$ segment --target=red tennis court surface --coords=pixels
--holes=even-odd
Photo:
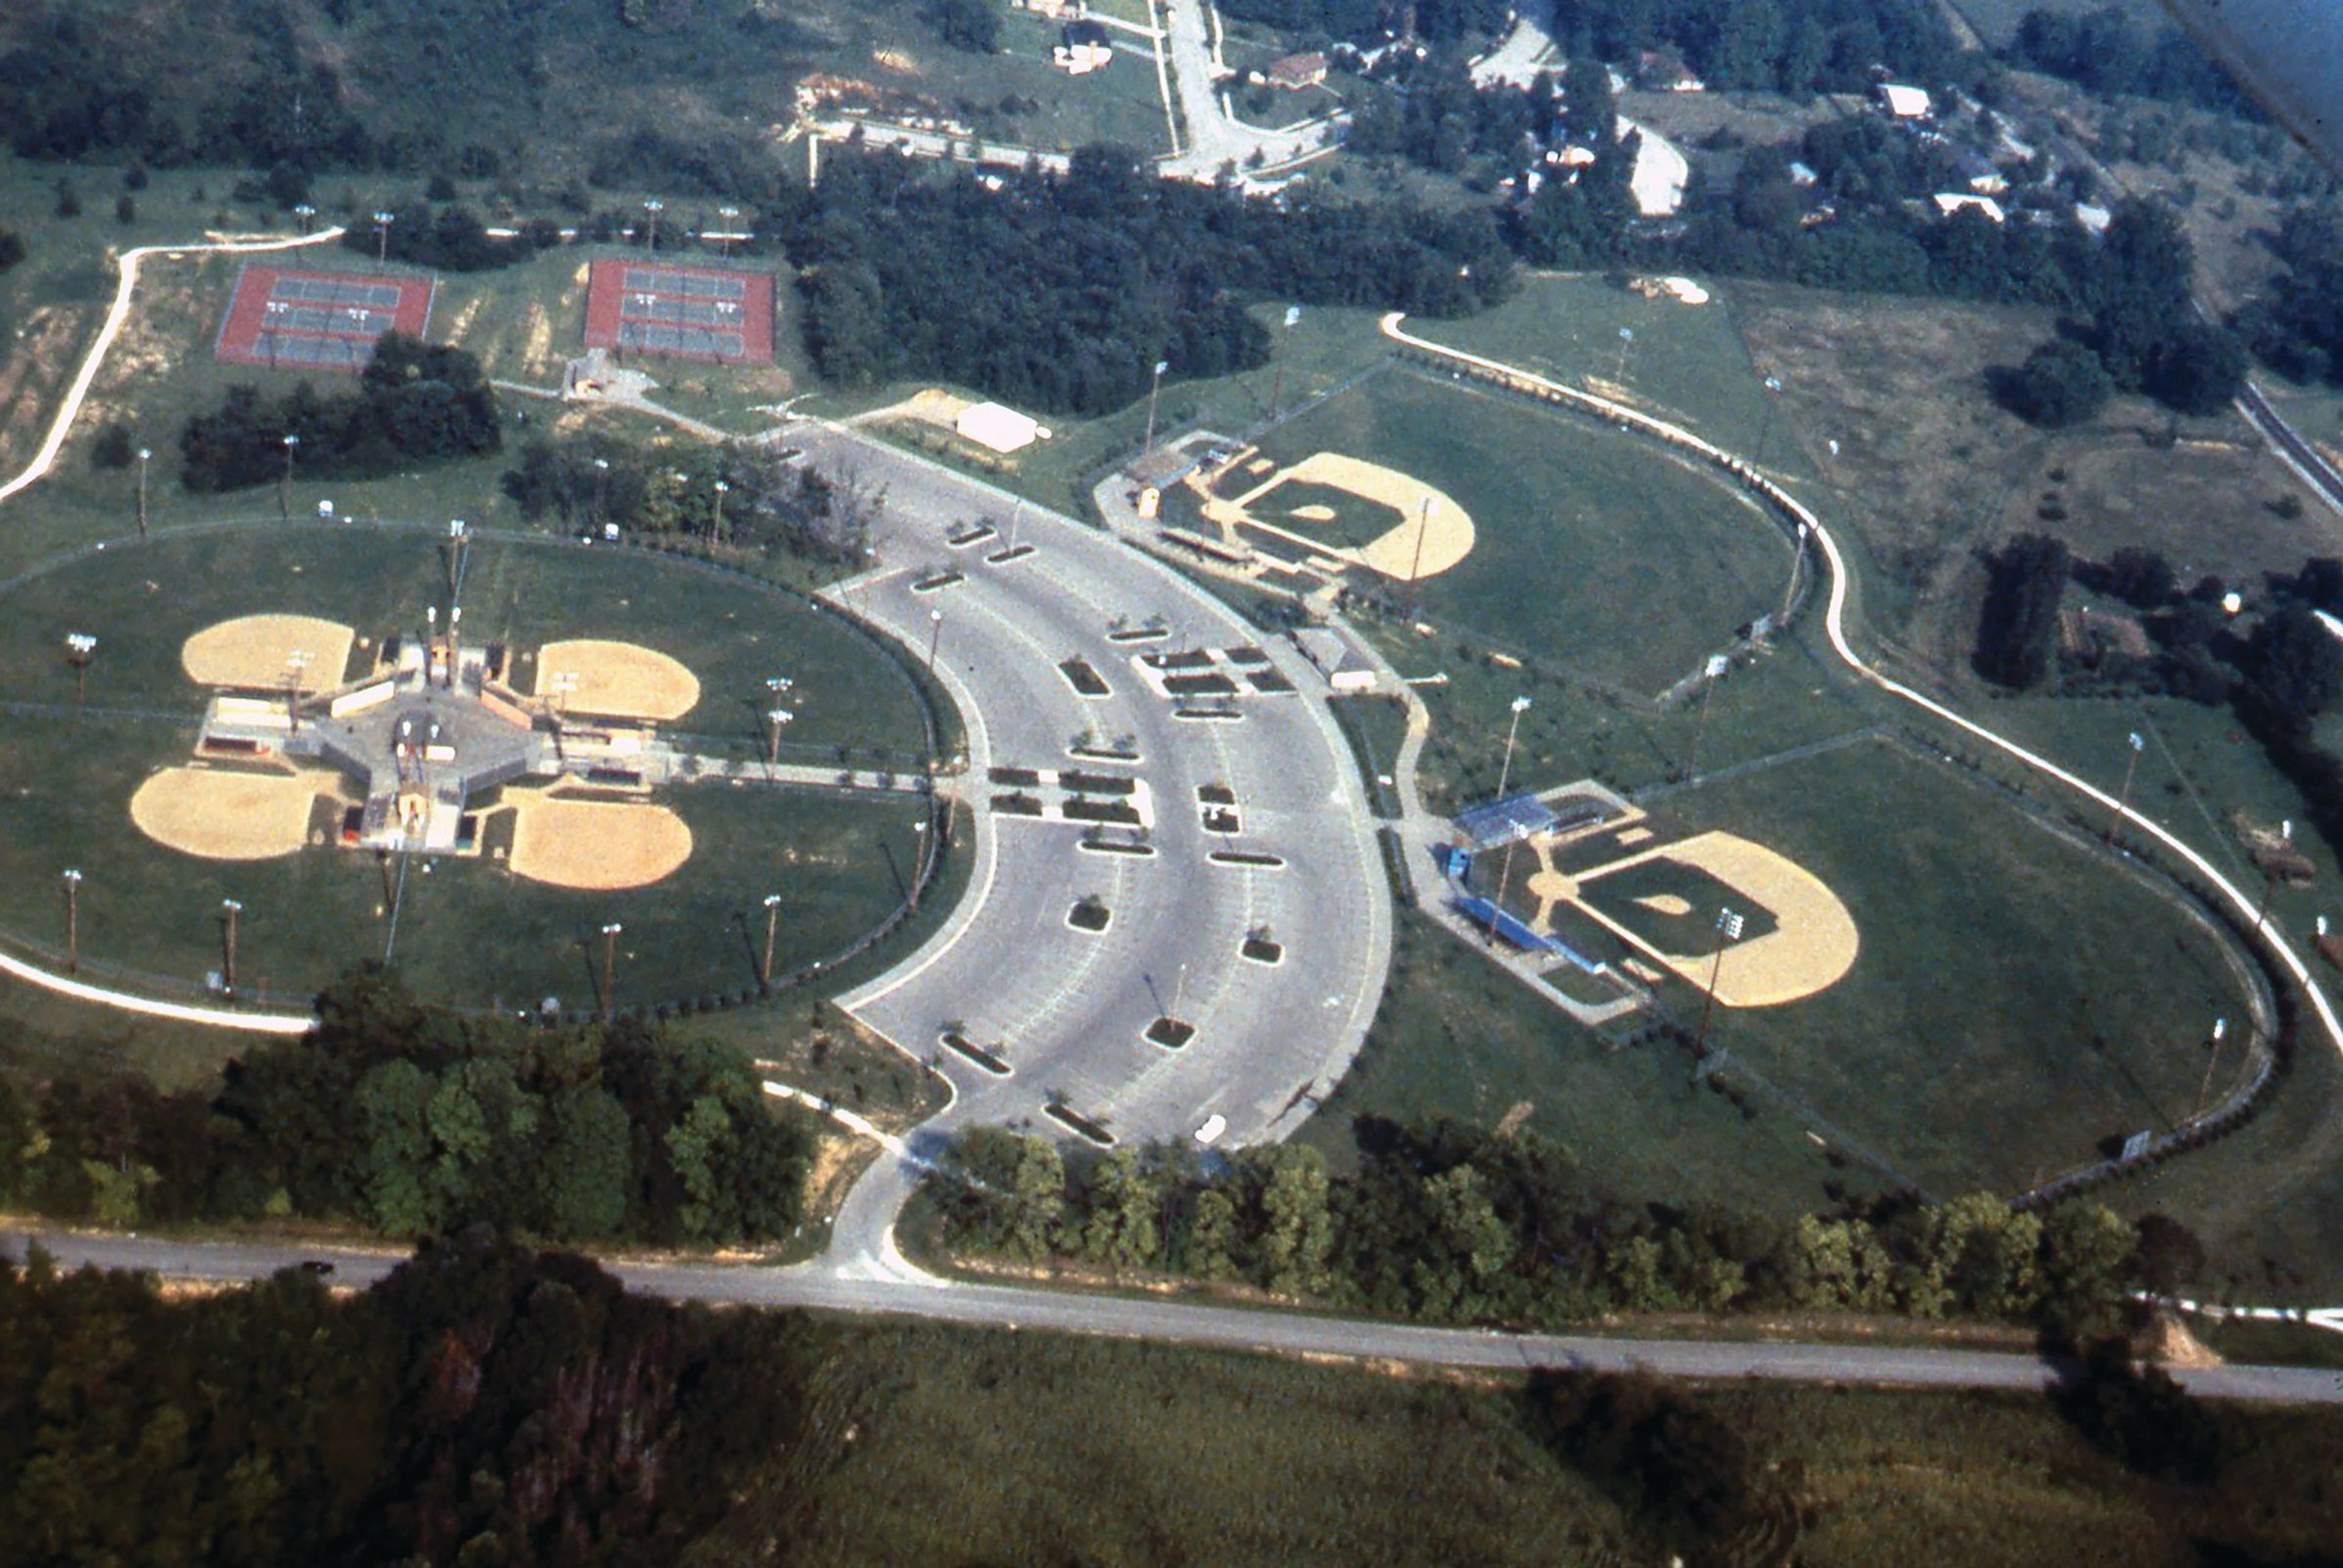
[[[770,274],[679,266],[649,260],[603,259],[591,264],[585,342],[590,347],[633,349],[646,354],[729,363],[770,364],[774,358],[775,280]]]
[[[297,271],[247,264],[240,272],[231,306],[216,341],[216,357],[226,363],[290,368],[358,371],[370,360],[376,340],[390,329],[420,337],[428,327],[434,285],[427,280],[334,272]]]

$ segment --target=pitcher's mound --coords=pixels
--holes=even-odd
[[[567,675],[577,678],[560,701],[564,709],[572,713],[666,721],[679,719],[698,704],[700,684],[689,668],[663,653],[631,643],[583,639],[546,644],[539,651],[536,666],[537,697],[553,696],[556,678]]]
[[[578,800],[537,795],[516,799],[518,811],[508,862],[513,872],[534,880],[572,889],[605,890],[636,888],[661,880],[690,857],[694,842],[689,826],[670,808],[649,803]]]
[[[318,781],[305,776],[249,774],[176,767],[150,777],[135,794],[130,804],[131,819],[141,831],[167,847],[204,859],[236,860],[267,859],[291,854],[304,846]]]
[[[182,662],[188,678],[198,685],[281,691],[296,684],[304,694],[338,688],[355,634],[350,627],[307,616],[267,614],[244,617],[215,624],[193,635],[183,647]]]

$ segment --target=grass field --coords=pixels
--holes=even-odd
[[[683,1560],[695,1564],[748,1561],[776,1538],[808,1563],[1073,1561],[1103,1564],[1203,1561],[1642,1564],[1668,1559],[1612,1493],[1535,1439],[1517,1379],[1442,1377],[1058,1336],[907,1326],[839,1328],[813,1382],[820,1437],[776,1459],[770,1487],[756,1490]],[[1793,1389],[1754,1385],[1691,1394],[1801,1506],[1795,1561],[1829,1568],[1935,1563],[2178,1568],[2234,1547],[2237,1562],[2303,1560],[2337,1529],[2335,1490],[2324,1482],[2338,1425],[2325,1414],[2224,1412],[2225,1446],[2235,1455],[2215,1487],[2185,1489],[2127,1473],[2033,1396]]]
[[[1735,628],[1778,606],[1792,562],[1788,545],[1762,514],[1704,477],[1619,434],[1406,369],[1382,373],[1282,425],[1262,441],[1262,455],[1289,466],[1321,449],[1378,462],[1445,491],[1473,518],[1476,545],[1460,566],[1420,584],[1420,613],[1430,622],[1464,627],[1487,645],[1557,662],[1590,679],[1649,697],[1697,668],[1704,655],[1731,642]]]
[[[59,938],[55,873],[71,864],[85,873],[84,947],[87,960],[192,981],[218,962],[212,915],[224,896],[244,900],[241,974],[250,987],[301,997],[351,960],[384,950],[383,885],[372,858],[315,848],[273,862],[196,861],[150,842],[127,824],[128,796],[155,768],[185,760],[204,694],[180,672],[177,649],[189,631],[236,614],[287,608],[344,620],[372,638],[419,624],[422,605],[445,598],[438,547],[425,531],[303,527],[161,538],[148,545],[84,555],[6,593],[5,696],[24,705],[6,715],[0,840],[12,861],[0,893],[0,927],[47,942]],[[670,793],[696,839],[693,857],[678,877],[634,895],[587,894],[516,882],[489,859],[414,863],[398,928],[397,955],[425,993],[475,1004],[559,995],[580,1006],[588,976],[576,939],[605,920],[622,919],[639,1000],[738,990],[754,980],[747,941],[729,921],[774,890],[790,897],[779,969],[830,956],[891,910],[915,861],[917,806],[905,799],[784,792],[709,783]],[[797,681],[789,756],[811,763],[911,768],[922,751],[918,700],[908,676],[854,631],[800,601],[638,555],[486,541],[476,547],[467,585],[469,631],[520,648],[584,632],[639,640],[680,658],[701,678],[702,700],[675,729],[700,747],[754,749],[766,676],[789,670]],[[100,628],[89,716],[75,719],[60,642],[67,623]]]

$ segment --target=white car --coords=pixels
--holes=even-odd
[[[1211,1148],[1226,1131],[1227,1123],[1224,1116],[1215,1113],[1207,1118],[1198,1128],[1192,1136],[1201,1146]]]

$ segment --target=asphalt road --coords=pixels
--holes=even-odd
[[[1206,181],[1215,178],[1225,166],[1234,165],[1242,178],[1253,169],[1252,159],[1259,154],[1262,168],[1272,169],[1312,156],[1339,138],[1345,117],[1338,116],[1292,133],[1250,126],[1225,112],[1220,97],[1220,75],[1212,55],[1209,0],[1174,0],[1161,8],[1164,23],[1163,45],[1185,133],[1183,151],[1158,166],[1165,175]]]
[[[1106,534],[1010,498],[978,481],[839,427],[805,423],[789,434],[814,462],[886,486],[877,569],[830,592],[933,665],[968,720],[970,754],[957,787],[977,807],[970,891],[940,932],[887,975],[839,999],[840,1006],[919,1059],[933,1058],[956,1091],[953,1105],[919,1134],[929,1142],[961,1124],[1044,1121],[1044,1102],[1061,1101],[1126,1141],[1186,1136],[1218,1113],[1230,1146],[1284,1136],[1338,1079],[1365,1037],[1388,968],[1392,917],[1362,783],[1308,666],[1189,580]],[[988,809],[993,765],[1125,776],[1143,784],[1154,819],[1144,858],[1083,850],[1081,824],[1011,817]],[[1262,647],[1297,689],[1235,698],[1233,721],[1190,719],[1142,679],[1138,660],[1148,651]],[[1225,783],[1238,797],[1237,831],[1206,831],[1196,790]],[[1010,1066],[1001,1076],[940,1045],[946,1022]],[[1129,742],[1136,761],[1112,764],[1071,754],[1083,735]],[[1195,1036],[1176,1050],[1148,1042],[1142,1032],[1164,1014],[1194,1025]],[[1105,678],[1110,696],[1081,696],[1058,668],[1077,654]],[[1104,900],[1111,922],[1097,935],[1071,929],[1067,917],[1084,895]],[[1239,956],[1248,933],[1267,925],[1284,949],[1273,967]],[[974,518],[994,523],[994,538],[955,548],[947,536]],[[1165,625],[1161,641],[1114,642],[1111,626]],[[876,1250],[884,1235],[875,1212],[841,1236]],[[1232,865],[1212,858],[1232,850],[1276,856],[1274,869]],[[948,569],[962,579],[923,591],[919,585]],[[1012,538],[1031,553],[994,564]]]
[[[1542,1368],[1612,1372],[1643,1369],[1673,1378],[1947,1389],[2039,1390],[2057,1381],[2059,1366],[2036,1355],[1928,1348],[1512,1334],[998,1286],[862,1278],[816,1263],[781,1270],[715,1264],[620,1262],[606,1265],[633,1289],[667,1299],[881,1315],[1000,1328],[1047,1330],[1274,1353],[1327,1355],[1494,1370]],[[333,1262],[336,1284],[362,1287],[387,1274],[404,1254],[106,1235],[0,1232],[0,1250],[20,1259],[35,1238],[65,1266],[148,1270],[176,1279],[239,1282],[313,1259]],[[2324,1369],[2227,1366],[2172,1371],[2177,1381],[2200,1396],[2264,1403],[2343,1404],[2343,1374]]]

